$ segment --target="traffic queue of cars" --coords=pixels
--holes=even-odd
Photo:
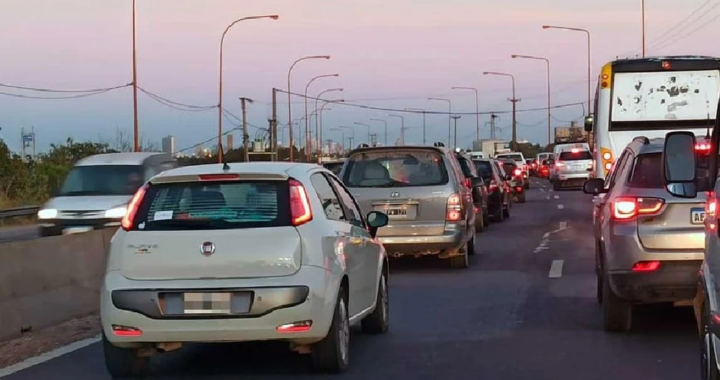
[[[101,291],[102,340],[106,367],[113,379],[146,375],[152,355],[176,350],[188,343],[213,343],[267,341],[285,341],[291,350],[311,356],[314,368],[322,373],[341,372],[349,366],[350,328],[358,324],[365,333],[382,334],[389,328],[389,257],[430,255],[445,260],[451,268],[462,269],[469,267],[469,256],[476,253],[476,234],[487,228],[491,221],[501,222],[510,216],[514,188],[524,190],[524,173],[508,174],[505,169],[519,170],[512,161],[502,162],[492,159],[476,159],[438,144],[434,146],[360,147],[350,152],[339,169],[333,162],[334,172],[320,164],[266,162],[198,165],[168,169],[149,178],[132,196],[109,247],[106,271]]]

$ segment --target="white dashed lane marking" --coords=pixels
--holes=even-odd
[[[54,359],[81,349],[98,342],[101,341],[100,335],[92,338],[87,339],[70,344],[32,358],[30,358],[22,362],[4,368],[0,368],[0,378],[6,377],[18,372],[43,363]]]
[[[548,277],[551,278],[559,278],[562,276],[562,272],[564,261],[562,260],[553,260],[553,261],[550,268]]]
[[[564,205],[562,204],[558,204],[557,207],[559,209],[564,209]]]
[[[554,197],[553,195],[554,199],[559,199],[560,198],[559,195],[554,195]]]

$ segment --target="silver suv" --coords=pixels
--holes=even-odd
[[[581,187],[591,176],[593,168],[593,157],[589,150],[578,148],[574,148],[560,152],[552,161],[554,166],[551,170],[551,177],[550,179],[553,184],[553,188],[556,192],[564,187]]]
[[[671,195],[663,185],[662,156],[664,138],[649,140],[645,137],[636,137],[624,150],[606,180],[592,179],[585,183],[584,192],[597,195],[593,212],[596,259],[597,299],[602,305],[605,331],[629,331],[632,326],[633,305],[652,303],[673,303],[677,306],[689,305],[697,290],[697,275],[704,257],[705,232],[704,227],[705,207],[705,194],[700,192],[694,198],[682,198]]]
[[[465,184],[463,173],[453,151],[440,146],[403,146],[399,147],[368,147],[356,149],[349,154],[340,175],[342,181],[356,198],[364,211],[382,211],[389,216],[389,225],[378,233],[378,237],[385,247],[389,255],[394,257],[405,256],[435,255],[448,259],[453,268],[468,268],[468,255],[474,253],[475,239],[475,214],[471,187],[479,185],[475,183]],[[482,181],[479,177],[472,181]]]

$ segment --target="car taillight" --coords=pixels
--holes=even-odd
[[[495,180],[491,180],[489,186],[489,191],[492,192],[498,189],[498,186]]]
[[[311,209],[308,196],[305,187],[299,182],[293,179],[289,180],[290,200],[291,221],[294,226],[298,226],[306,223],[312,220],[313,215]]]
[[[454,222],[462,220],[462,200],[460,194],[452,194],[448,197],[447,204],[446,221],[450,221]]]
[[[612,215],[615,220],[630,220],[640,215],[650,215],[657,214],[662,208],[666,200],[659,198],[645,198],[623,197],[619,197],[612,202]]]
[[[709,143],[699,143],[695,145],[695,150],[698,151],[709,151],[711,148],[711,144]]]
[[[465,182],[464,182],[466,187],[470,188],[472,187],[472,183],[471,178],[465,178]]]
[[[139,206],[145,195],[149,186],[145,183],[135,194],[128,205],[126,214],[121,221],[121,226],[125,231],[129,231],[132,228]]]
[[[514,172],[515,176],[520,176],[522,174],[522,170],[518,169],[514,169],[516,170]]]
[[[648,272],[655,271],[659,269],[661,264],[660,261],[642,261],[634,264],[632,268],[633,273],[634,272]]]
[[[715,192],[711,191],[706,193],[706,199],[705,209],[706,217],[713,217],[716,215],[717,207],[717,201]]]

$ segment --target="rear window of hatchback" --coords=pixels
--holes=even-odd
[[[445,185],[450,181],[443,154],[433,149],[379,149],[353,153],[347,160],[342,175],[342,181],[348,187],[360,188],[365,187],[405,187],[436,186]]]
[[[194,182],[160,184],[150,185],[138,209],[133,229],[137,231],[237,229],[287,226],[291,225],[289,209],[289,186],[287,181],[219,181],[215,182],[200,181]]]

